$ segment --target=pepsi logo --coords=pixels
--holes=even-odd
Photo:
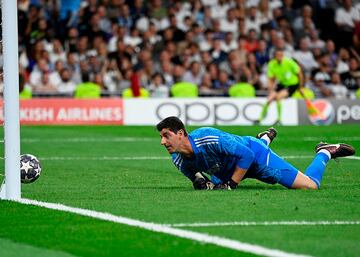
[[[318,110],[318,113],[310,114],[308,116],[312,124],[317,125],[327,125],[331,124],[334,120],[335,116],[335,112],[333,106],[328,101],[321,99],[317,100],[316,99],[313,103],[314,107]]]

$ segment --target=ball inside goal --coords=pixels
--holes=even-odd
[[[20,156],[20,161],[21,181],[23,183],[31,183],[37,180],[39,177],[41,173],[41,166],[39,160],[34,155],[28,154],[24,154]]]

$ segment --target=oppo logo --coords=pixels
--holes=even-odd
[[[230,123],[236,120],[241,117],[248,121],[253,122],[258,118],[262,107],[262,103],[250,102],[244,105],[238,106],[235,104],[230,102],[214,103],[194,102],[187,104],[179,104],[172,102],[166,102],[159,105],[156,109],[156,117],[161,120],[169,116],[183,117],[184,124],[200,122],[211,121],[215,124],[219,124]]]

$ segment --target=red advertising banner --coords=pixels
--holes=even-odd
[[[46,99],[38,98],[40,99],[20,100],[20,122],[24,125],[110,125],[114,124],[118,125],[122,125],[124,121],[123,101],[119,98],[99,99],[90,99],[86,100],[80,99],[51,98]],[[3,104],[1,100],[0,105],[1,110],[0,115],[0,121],[4,121]]]

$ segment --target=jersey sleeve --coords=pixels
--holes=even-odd
[[[186,166],[185,164],[184,167],[181,167],[180,170],[187,178],[193,182],[194,182],[195,178],[195,174],[196,172],[187,167]]]
[[[221,152],[226,155],[230,155],[236,158],[236,165],[240,168],[247,170],[250,166],[254,160],[255,156],[253,151],[245,145],[236,140],[230,136],[225,136],[221,138],[219,146]]]
[[[180,172],[182,173],[193,182],[195,179],[195,175],[196,171],[195,171],[188,166],[190,165],[186,165],[186,162],[184,162],[181,156],[176,154],[173,154],[172,157],[173,163]]]
[[[273,66],[273,61],[270,61],[268,65],[267,76],[270,78],[274,78],[275,76]]]

